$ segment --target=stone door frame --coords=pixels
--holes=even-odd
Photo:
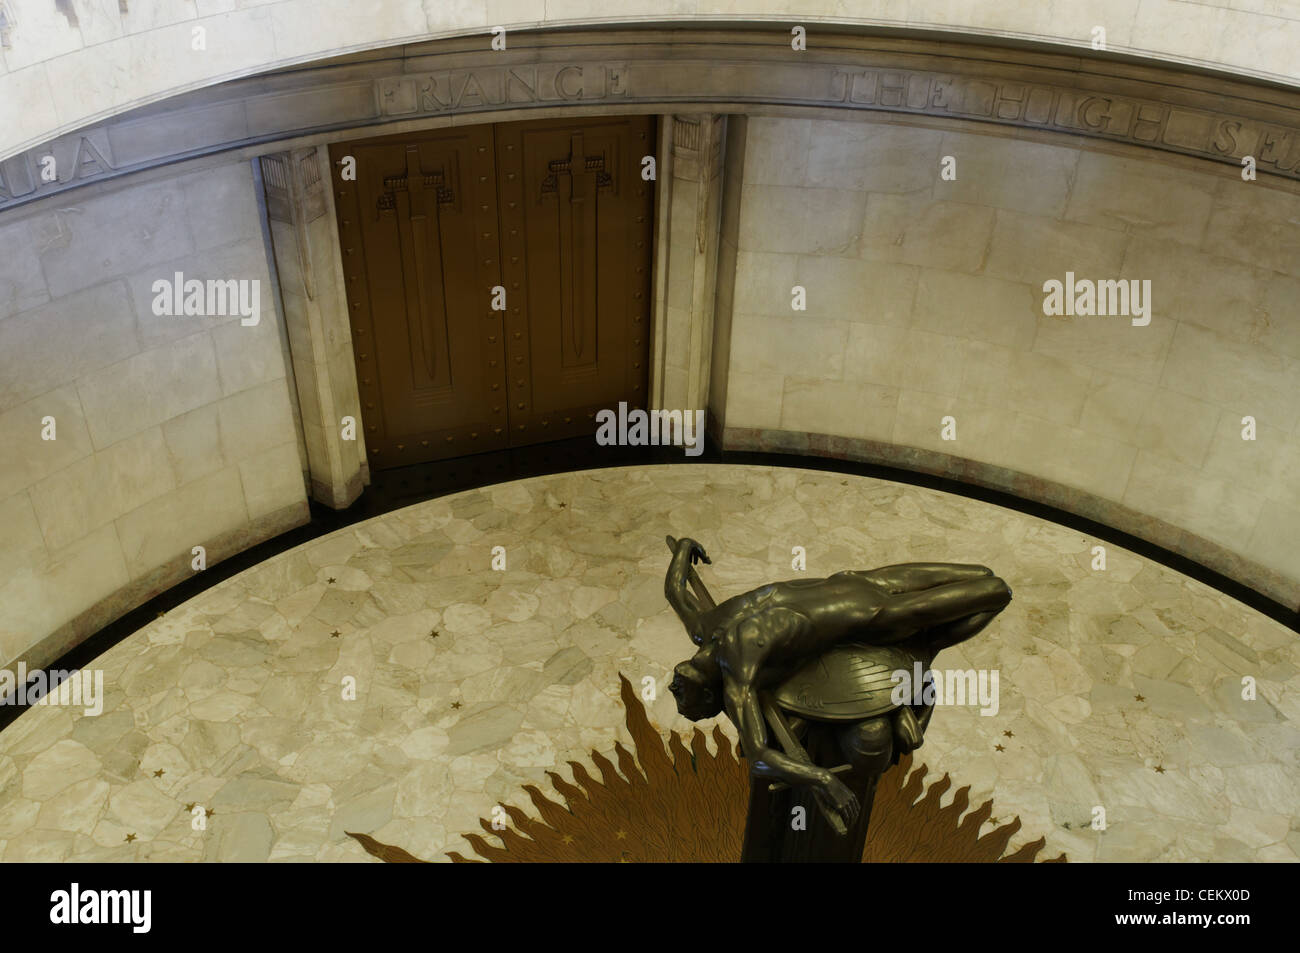
[[[328,144],[354,136],[343,136],[257,157],[256,161],[262,188],[288,341],[288,353],[299,409],[310,498],[333,508],[346,508],[369,484],[369,466],[362,438],[364,422],[358,388],[342,263],[344,254],[338,230]],[[659,115],[659,137],[654,158],[657,183],[653,256],[650,406],[668,409],[707,409],[720,209],[721,164],[725,117],[710,113]],[[588,117],[592,112],[563,108],[532,110],[517,119]],[[446,126],[446,122],[433,121],[403,130],[410,133]],[[473,116],[475,123],[499,122],[493,113]],[[345,439],[346,418],[352,418],[356,439]]]

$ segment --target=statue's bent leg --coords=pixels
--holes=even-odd
[[[941,650],[969,639],[987,626],[998,613],[997,611],[987,611],[967,616],[953,622],[933,627],[923,634],[932,656]]]
[[[841,847],[843,853],[839,859],[848,862],[860,862],[869,826],[876,787],[880,776],[892,765],[894,746],[893,718],[889,715],[882,715],[839,728],[836,733],[836,740],[843,756],[852,767],[851,773],[844,779],[859,800],[861,809],[858,822],[848,833]]]
[[[860,576],[881,584],[897,593],[926,590],[940,585],[992,577],[994,572],[989,568],[981,565],[954,563],[928,563],[917,562],[890,565],[869,570],[849,570],[835,575],[848,574]]]
[[[891,765],[893,750],[893,728],[891,715],[884,715],[853,723],[839,730],[837,739],[845,759],[853,768],[856,774],[881,774]]]
[[[979,579],[948,584],[892,597],[871,622],[871,628],[894,638],[905,638],[922,630],[957,621],[966,617],[988,612],[996,614],[1011,601],[1011,590],[1001,578],[991,576]]]

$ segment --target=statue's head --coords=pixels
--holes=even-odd
[[[721,672],[713,658],[711,650],[706,649],[675,667],[670,689],[676,700],[679,713],[690,720],[697,721],[713,717],[721,713],[723,708]]]

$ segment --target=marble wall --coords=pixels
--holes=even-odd
[[[1293,585],[1300,580],[1300,278],[1300,195],[1267,182],[1245,182],[1234,169],[1116,149],[1103,151],[1071,142],[878,121],[748,118],[725,409],[727,428],[825,434],[943,454],[1021,473],[1127,507],[1239,556]],[[1150,324],[1136,327],[1128,317],[1045,315],[1043,282],[1077,278],[1151,280]],[[939,172],[945,155],[956,161],[956,179],[945,182]],[[792,309],[792,287],[806,287],[806,311]],[[1257,440],[1243,440],[1243,416],[1257,420]],[[943,439],[942,418],[956,418],[956,440]]]
[[[512,29],[645,21],[766,22],[785,33],[793,22],[809,25],[814,49],[817,24],[852,24],[991,35],[1091,50],[1096,26],[1104,28],[1106,47],[1113,52],[1205,66],[1295,85],[1300,78],[1300,9],[1287,0],[1103,0],[1060,2],[957,0],[699,0],[622,0],[615,8],[599,0],[417,0],[363,4],[352,0],[21,0],[1,0],[0,5],[0,157],[90,122],[185,90],[329,55],[453,35],[483,35],[496,24]]]
[[[307,508],[299,446],[282,345],[282,323],[270,275],[251,165],[239,162],[86,194],[57,206],[47,202],[0,218],[0,559],[0,666],[24,657],[30,665],[47,663],[111,619],[191,574],[192,546],[207,546],[207,564],[306,520]],[[260,320],[247,326],[240,316],[155,316],[153,283],[179,272],[187,279],[233,279],[260,282]],[[47,439],[46,417],[54,419],[53,439]]]

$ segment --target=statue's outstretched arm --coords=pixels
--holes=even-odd
[[[764,717],[756,689],[750,684],[726,690],[726,707],[741,736],[743,749],[753,776],[780,781],[792,786],[812,788],[821,808],[827,815],[837,833],[844,834],[856,823],[861,807],[854,793],[828,769],[802,759],[791,757],[768,744]]]
[[[767,727],[759,695],[758,677],[771,640],[752,619],[728,630],[720,637],[718,660],[723,672],[725,709],[740,734],[743,750],[753,776],[784,782],[791,787],[811,787],[823,809],[840,822],[834,825],[841,834],[854,825],[860,811],[860,804],[849,788],[828,769],[803,758],[792,757],[769,744]]]
[[[768,744],[767,731],[757,690],[751,685],[736,685],[729,680],[724,695],[727,710],[741,737],[743,751],[753,774],[799,787],[828,784],[835,777],[829,770],[808,762],[793,758]]]
[[[703,644],[703,622],[701,616],[706,609],[691,589],[691,579],[694,562],[698,559],[706,562],[710,562],[702,546],[693,539],[687,538],[676,540],[669,536],[668,541],[674,553],[665,578],[665,597],[696,644]]]

